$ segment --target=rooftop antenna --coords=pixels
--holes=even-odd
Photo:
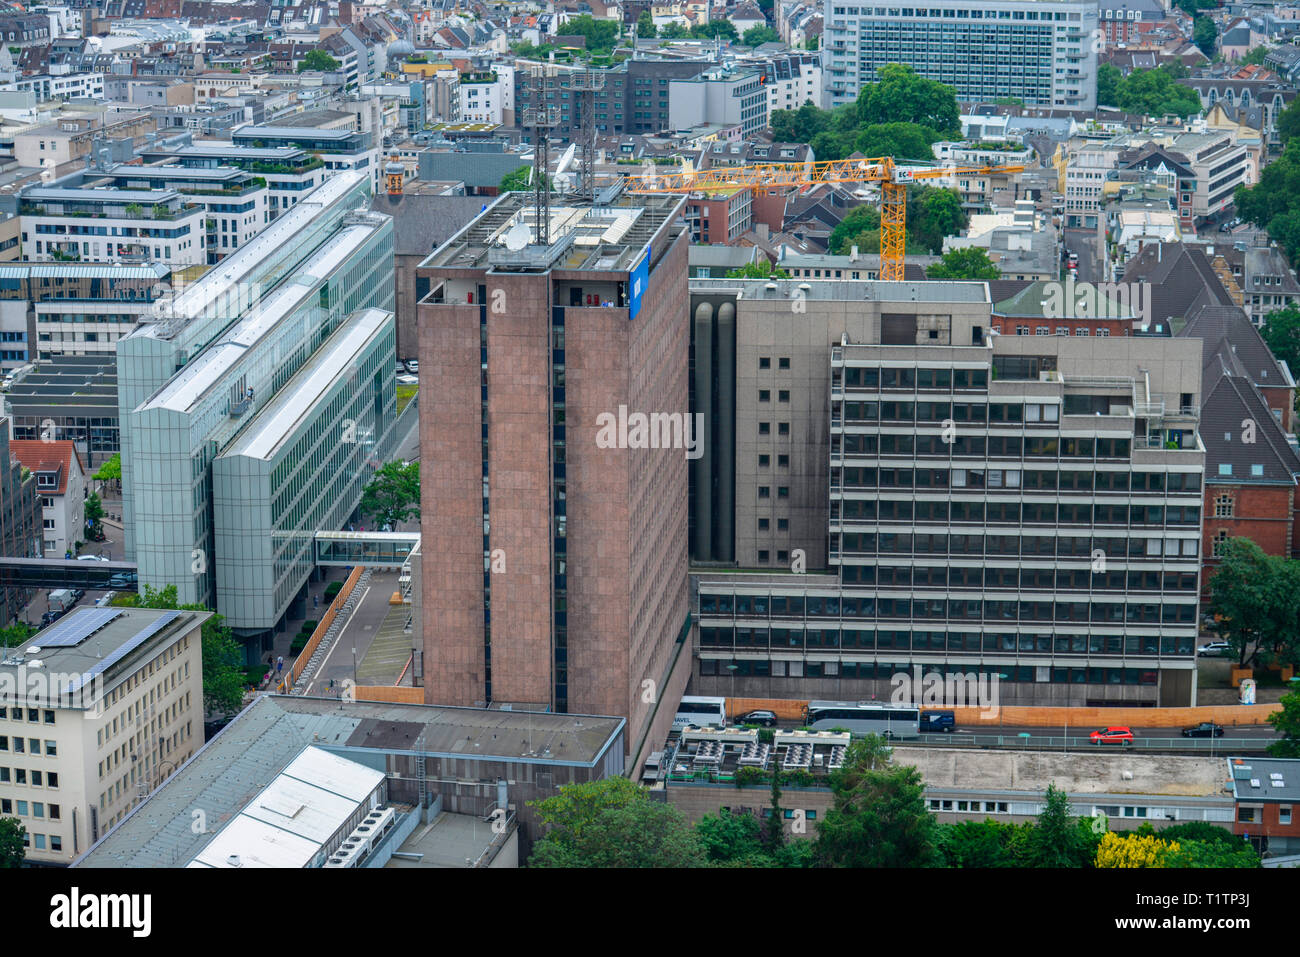
[[[549,136],[559,121],[559,107],[548,102],[548,95],[556,91],[556,72],[552,53],[550,62],[531,67],[529,80],[530,104],[524,111],[523,126],[533,131],[534,141],[534,160],[532,173],[537,241],[544,246],[549,246],[550,204],[550,186],[547,176],[549,165]]]

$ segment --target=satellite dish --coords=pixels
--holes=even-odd
[[[504,238],[506,247],[511,251],[519,251],[529,245],[533,239],[532,231],[526,223],[520,220],[506,232]]]

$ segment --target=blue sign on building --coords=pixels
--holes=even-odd
[[[631,274],[631,287],[629,299],[629,319],[634,320],[639,313],[642,296],[648,284],[649,262],[650,251],[647,249],[643,257]]]

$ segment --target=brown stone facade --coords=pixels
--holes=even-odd
[[[689,413],[688,234],[680,232],[653,265],[637,317],[608,303],[611,284],[629,282],[628,273],[556,270],[548,274],[495,273],[448,267],[421,270],[435,288],[446,280],[446,301],[419,305],[422,496],[422,569],[425,700],[429,703],[480,705],[486,700],[480,363],[480,306],[486,312],[489,496],[491,700],[553,706],[556,669],[553,635],[552,512],[551,327],[555,305],[564,306],[564,462],[566,481],[567,711],[627,717],[626,746],[640,754],[646,741],[660,747],[673,713],[656,705],[683,692],[690,669],[690,642],[676,644],[689,612],[687,521],[688,461],[683,448],[637,449],[600,448],[596,441],[602,412]]]

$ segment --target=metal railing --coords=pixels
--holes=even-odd
[[[1229,737],[1212,738],[1190,737],[1158,737],[1136,736],[1133,742],[1127,745],[1108,743],[1098,745],[1089,739],[1088,733],[1071,734],[1063,727],[1063,734],[1026,737],[1017,732],[925,734],[916,739],[900,739],[893,743],[901,747],[917,744],[943,747],[1043,751],[1099,751],[1103,753],[1118,751],[1177,751],[1219,756],[1231,754],[1264,752],[1274,739]]]

